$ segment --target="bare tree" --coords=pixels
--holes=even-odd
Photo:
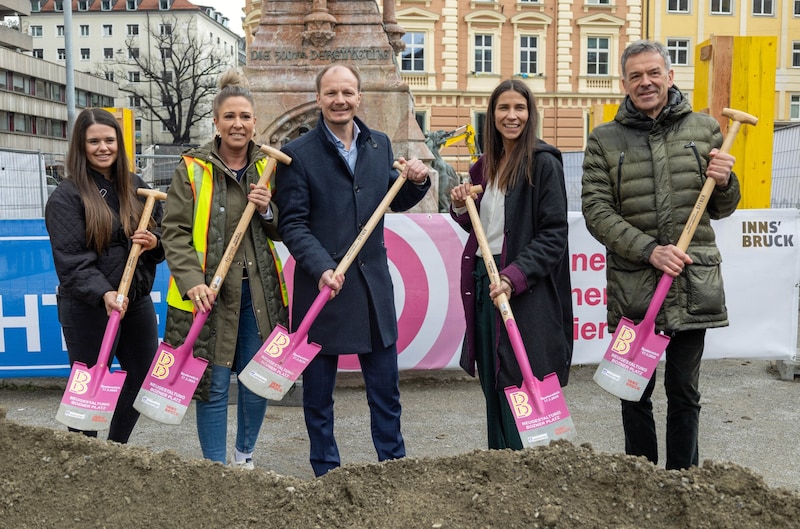
[[[143,112],[143,119],[163,124],[163,129],[172,135],[174,145],[192,143],[192,127],[212,115],[211,103],[217,90],[216,81],[220,74],[232,66],[231,54],[219,49],[208,37],[198,36],[194,19],[188,23],[188,27],[178,29],[178,19],[174,16],[163,16],[160,21],[148,26],[146,36],[129,36],[126,40],[125,57],[117,57],[109,64],[100,66],[101,74],[112,70],[120,85],[120,90],[133,96],[147,112]]]

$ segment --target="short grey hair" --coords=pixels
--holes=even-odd
[[[630,57],[644,53],[649,53],[654,52],[660,54],[664,60],[665,66],[668,72],[671,68],[671,59],[668,51],[664,45],[658,41],[646,40],[640,40],[634,42],[627,46],[623,52],[620,63],[621,67],[621,71],[623,79],[626,77],[626,62]]]

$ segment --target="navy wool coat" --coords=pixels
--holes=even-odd
[[[399,175],[392,167],[394,159],[390,140],[384,133],[370,130],[359,118],[355,120],[361,132],[357,138],[358,156],[354,175],[328,135],[320,115],[317,126],[311,131],[285,145],[281,150],[293,159],[290,165],[279,164],[276,175],[276,188],[273,198],[281,212],[278,229],[283,241],[295,260],[291,328],[296,329],[319,293],[318,283],[323,271],[336,267]],[[346,354],[371,352],[373,341],[370,320],[378,334],[374,341],[387,347],[396,342],[398,333],[393,288],[384,240],[384,224],[382,218],[345,274],[344,286],[335,298],[327,302],[309,331],[309,340],[322,346],[321,354]],[[412,207],[422,199],[430,187],[429,179],[423,186],[407,181],[390,205],[391,211],[403,211]]]

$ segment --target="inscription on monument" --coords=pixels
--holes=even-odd
[[[386,61],[391,59],[392,55],[391,49],[344,47],[345,48],[299,50],[295,49],[273,50],[250,50],[250,62],[254,64],[260,62],[279,63],[286,61],[294,62],[299,60],[322,61]]]

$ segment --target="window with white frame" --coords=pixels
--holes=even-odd
[[[538,63],[539,52],[538,49],[538,37],[531,35],[521,35],[519,39],[519,73],[523,74],[532,75],[539,72]]]
[[[774,14],[774,7],[773,0],[753,0],[753,6],[752,15],[761,15],[770,16]]]
[[[87,0],[79,0],[78,3],[78,11],[88,11],[89,9],[89,1]]]
[[[127,0],[126,5],[126,9],[129,11],[135,11],[137,8],[137,0]]]
[[[796,17],[800,17],[800,0],[794,0],[794,10],[793,10],[795,18]]]
[[[134,108],[139,108],[141,105],[141,96],[135,95],[129,95],[128,98],[128,106]]]
[[[169,84],[173,82],[173,72],[169,70],[166,70],[162,71],[162,79],[164,83]]]
[[[102,0],[101,3],[101,10],[104,11],[110,11],[112,8],[112,0]]]
[[[113,26],[110,24],[104,24],[102,27],[103,36],[105,37],[109,37],[113,36]]]
[[[689,66],[689,55],[690,43],[688,39],[666,39],[666,47],[669,53],[672,65],[679,66]]]
[[[791,94],[790,99],[790,111],[789,115],[791,120],[800,120],[800,94]]]
[[[115,73],[112,71],[105,71],[104,74],[105,79],[113,82],[114,80],[115,82]]]
[[[81,48],[80,50],[80,54],[81,60],[87,61],[90,60],[91,56],[90,49],[88,48]]]
[[[800,68],[800,41],[796,41],[792,43],[792,68]]]
[[[63,12],[63,0],[55,0],[54,5],[54,10],[57,12]]]
[[[30,36],[35,37],[42,37],[43,35],[43,27],[40,25],[33,25],[29,27]]]
[[[43,59],[43,49],[33,49],[32,52],[32,56],[39,59]]]
[[[127,36],[138,36],[139,34],[139,25],[137,24],[128,24],[127,27]]]
[[[129,71],[128,74],[128,82],[133,83],[139,83],[141,78],[140,72],[138,71]]]
[[[411,7],[397,11],[398,22],[406,32],[402,39],[406,46],[405,50],[400,54],[400,66],[401,72],[413,88],[424,88],[433,89],[436,85],[436,77],[430,74],[435,68],[434,36],[436,23],[440,19],[440,15],[417,7]],[[232,45],[231,55],[235,57],[238,52]]]
[[[172,57],[172,49],[170,48],[160,48],[160,54],[162,59],[171,59]]]
[[[611,1],[609,0],[587,0],[587,5],[605,5],[603,6],[611,5]]]
[[[89,25],[80,25],[79,32],[80,30],[80,36],[82,37],[86,37],[90,36],[90,30]]]
[[[160,24],[160,35],[163,36],[167,36],[172,34],[172,30],[173,30],[172,24],[168,23],[162,23],[164,24]]]
[[[104,59],[107,60],[113,60],[114,56],[114,52],[113,48],[104,48]]]
[[[65,49],[63,48],[59,48],[57,51],[57,56],[58,60],[65,60],[66,58]]]
[[[728,15],[732,14],[732,0],[711,0],[710,9],[711,14],[721,14]]]
[[[169,10],[170,8],[171,0],[159,0],[159,10]]]
[[[138,59],[140,55],[138,47],[131,47],[133,48],[128,48],[128,58],[131,59]]]
[[[467,51],[469,59],[468,68],[472,77],[468,80],[469,87],[482,90],[488,88],[489,84],[496,84],[496,79],[492,78],[500,73],[502,58],[502,44],[503,26],[509,19],[501,13],[487,10],[477,10],[464,16],[464,20],[468,26],[468,39],[469,47]],[[516,62],[513,49],[508,63]],[[517,42],[516,35],[513,42],[515,47]],[[483,79],[478,78],[485,75]]]
[[[668,0],[667,7],[667,11],[670,13],[689,13],[689,0]]]
[[[474,37],[474,73],[493,73],[493,35],[489,34],[476,34]]]
[[[401,71],[406,72],[425,72],[425,32],[409,31],[402,36],[402,41],[406,44],[405,49],[401,53]]]
[[[605,76],[609,75],[609,37],[588,37],[587,42],[587,75]]]
[[[64,25],[57,25],[56,27],[56,31],[57,37],[64,37]]]
[[[31,12],[40,12],[41,10],[41,0],[32,0],[31,3]]]

